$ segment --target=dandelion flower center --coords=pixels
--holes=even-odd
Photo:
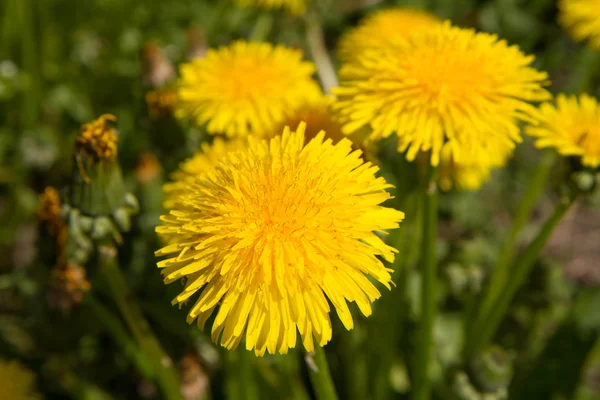
[[[213,340],[232,350],[245,337],[247,350],[254,349],[256,354],[286,352],[296,344],[296,332],[300,333],[305,349],[314,350],[313,336],[321,346],[331,339],[330,300],[346,329],[352,329],[353,323],[347,302],[355,302],[365,316],[371,313],[371,302],[381,295],[366,275],[389,287],[391,276],[378,257],[393,261],[395,250],[384,243],[376,233],[395,228],[403,217],[401,212],[379,205],[391,196],[385,191],[389,186],[384,179],[375,177],[378,168],[361,160],[359,151],[352,152],[350,140],[344,139],[335,145],[321,133],[304,146],[304,123],[294,132],[285,129],[283,134],[267,141],[250,137],[248,148],[231,152],[214,168],[190,181],[169,214],[162,217],[163,224],[156,229],[168,245],[155,253],[171,257],[159,262],[166,284],[186,277],[184,290],[173,302],[184,303],[197,291],[201,296],[189,310],[188,321],[197,320],[201,328],[216,308],[218,309],[212,328]]]

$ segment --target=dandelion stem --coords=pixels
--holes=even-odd
[[[431,385],[429,371],[429,366],[433,337],[433,329],[435,320],[437,295],[436,288],[436,278],[437,274],[436,265],[437,208],[437,200],[436,169],[428,165],[429,172],[423,195],[423,232],[421,254],[421,313],[419,326],[417,330],[418,335],[413,379],[414,385],[411,397],[416,400],[426,400],[430,399]]]
[[[306,355],[310,379],[316,395],[317,400],[336,400],[338,399],[329,368],[325,352],[322,347],[316,345],[314,353],[309,353]]]
[[[467,355],[473,355],[471,347],[474,342],[471,337],[482,330],[481,319],[483,315],[488,315],[497,299],[505,289],[506,282],[510,280],[514,270],[511,266],[512,264],[515,246],[518,236],[528,221],[535,204],[546,186],[547,181],[555,158],[554,152],[545,152],[527,184],[526,191],[516,210],[511,229],[498,258],[498,260],[493,270],[485,296],[469,330],[469,340],[467,340]],[[470,318],[466,321],[468,325],[472,318]]]
[[[180,383],[171,360],[162,348],[152,331],[139,306],[129,292],[126,281],[116,261],[116,249],[112,246],[101,246],[98,250],[100,255],[101,269],[120,312],[139,345],[141,350],[150,361],[155,372],[157,381],[163,392],[165,400],[181,400]]]
[[[319,16],[314,13],[308,15],[305,20],[306,26],[306,39],[317,68],[317,72],[324,91],[327,95],[331,88],[338,86],[338,79],[331,59],[326,47],[323,31],[320,21]]]
[[[558,224],[577,197],[576,195],[572,195],[563,197],[553,213],[542,227],[534,239],[518,259],[512,269],[511,278],[507,280],[498,298],[494,303],[488,314],[482,315],[482,321],[481,328],[472,335],[471,340],[473,343],[473,354],[482,349],[492,340],[514,296],[525,282],[530,273],[535,262],[553,230]]]
[[[249,36],[249,41],[265,41],[268,37],[273,25],[273,17],[271,13],[265,12],[260,14],[256,21],[254,26]]]
[[[255,366],[254,359],[256,358],[253,352],[243,349],[238,350],[239,356],[240,389],[241,395],[240,399],[249,400],[257,400],[260,398],[257,386],[256,387],[257,380],[255,374]]]

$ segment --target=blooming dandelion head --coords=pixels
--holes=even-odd
[[[454,160],[450,146],[446,145],[442,149],[439,168],[439,177],[438,181],[441,189],[447,191],[452,189],[461,190],[477,190],[488,180],[493,169],[505,166],[509,158],[513,152],[513,148],[502,142],[496,141],[492,138],[481,142],[478,147],[472,146],[470,151],[462,153],[462,158],[460,162]]]
[[[589,40],[590,46],[595,48],[600,49],[600,0],[559,0],[559,21],[565,28],[569,30],[572,36],[578,41]]]
[[[3,397],[7,399],[30,400],[36,400],[42,398],[37,392],[35,386],[35,376],[33,373],[18,362],[14,360],[10,360],[0,359],[0,386]]]
[[[581,157],[582,165],[593,168],[600,166],[600,105],[596,99],[586,94],[578,96],[567,96],[561,93],[556,100],[556,105],[549,103],[545,103],[540,106],[541,120],[540,125],[527,127],[526,134],[537,138],[535,143],[538,148],[555,148],[561,155]]]
[[[338,53],[342,61],[347,62],[352,62],[356,57],[360,57],[366,50],[376,49],[384,45],[400,40],[404,40],[411,34],[438,26],[442,22],[437,16],[422,10],[406,8],[394,8],[378,11],[368,16],[362,20],[356,28],[351,29],[343,35],[339,42]]]
[[[249,148],[231,153],[213,169],[196,177],[156,230],[170,244],[156,252],[157,256],[168,256],[159,264],[167,284],[185,277],[185,289],[173,302],[184,303],[197,292],[199,297],[188,312],[188,323],[197,319],[200,327],[216,312],[212,328],[212,338],[231,350],[245,337],[245,348],[258,354],[284,352],[295,346],[298,331],[306,349],[312,352],[315,338],[319,346],[327,343],[332,335],[329,300],[346,328],[351,329],[354,323],[347,302],[355,302],[364,315],[371,314],[371,302],[381,295],[367,275],[389,287],[390,272],[378,257],[393,261],[395,250],[384,243],[377,233],[396,228],[404,213],[379,205],[391,196],[385,190],[391,186],[382,177],[376,177],[377,167],[363,162],[358,151],[352,152],[350,140],[344,139],[334,145],[322,132],[305,145],[303,124],[293,133],[287,127],[281,135],[269,140],[249,138]]]
[[[345,137],[341,129],[341,125],[332,112],[331,107],[333,99],[324,95],[310,97],[296,110],[292,112],[277,126],[272,130],[272,134],[266,135],[268,137],[273,137],[281,134],[285,127],[296,127],[303,122],[306,124],[305,131],[305,138],[307,141],[313,139],[322,130],[326,132],[326,138],[331,139],[334,144],[338,142]]]
[[[308,0],[236,0],[236,2],[239,6],[246,7],[254,7],[271,9],[275,9],[284,8],[289,12],[294,15],[300,15],[304,14],[307,8]]]
[[[398,152],[406,152],[407,159],[412,162],[419,152],[430,152],[432,165],[438,165],[442,148],[447,142],[455,160],[460,163],[462,150],[466,150],[482,138],[493,136],[508,145],[520,140],[518,124],[520,120],[530,120],[537,110],[528,102],[549,99],[549,94],[542,86],[546,83],[547,74],[531,68],[533,57],[524,55],[516,46],[511,46],[494,35],[453,27],[447,22],[438,27],[412,35],[408,39],[366,52],[360,59],[343,67],[341,71],[341,87],[334,89],[339,98],[334,106],[344,121],[344,133],[351,133],[366,125],[372,128],[370,140],[385,138],[394,133],[398,136]]]
[[[230,137],[241,136],[268,131],[292,110],[300,106],[307,97],[318,95],[320,88],[312,78],[315,68],[312,62],[304,61],[302,51],[264,43],[237,41],[230,45],[214,50],[209,50],[204,58],[196,59],[182,66],[178,89],[177,115],[193,118],[200,125],[206,125],[208,133],[225,134]]]
[[[242,149],[247,146],[247,141],[243,139],[237,139],[226,141],[220,138],[216,138],[211,144],[203,143],[200,150],[191,157],[182,162],[177,170],[171,176],[172,181],[164,185],[163,190],[164,194],[163,205],[165,209],[169,209],[173,207],[180,197],[188,191],[189,183],[194,181],[197,176],[206,172],[214,168],[229,152]]]

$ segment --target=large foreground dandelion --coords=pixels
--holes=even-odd
[[[189,183],[186,192],[168,214],[162,217],[157,232],[170,244],[155,252],[157,256],[170,256],[159,263],[167,284],[185,278],[185,289],[172,303],[184,303],[199,291],[200,296],[188,313],[188,323],[197,320],[201,329],[215,310],[216,314],[212,327],[212,339],[233,350],[245,336],[245,347],[260,356],[266,353],[285,353],[296,344],[297,332],[301,335],[304,346],[309,352],[314,349],[313,335],[318,345],[325,345],[332,336],[329,300],[346,328],[352,329],[353,321],[347,302],[355,302],[364,315],[371,315],[371,302],[381,295],[368,276],[390,288],[390,272],[378,257],[392,262],[396,250],[385,244],[377,234],[397,227],[403,216],[402,212],[381,206],[390,196],[385,190],[391,186],[384,179],[375,177],[378,168],[361,160],[359,151],[352,152],[350,140],[343,139],[335,145],[321,133],[304,146],[304,124],[292,133],[287,127],[281,135],[267,141],[250,137],[248,149],[229,153],[227,159]]]
[[[8,360],[0,359],[0,392],[3,399],[28,400],[36,400],[41,398],[36,391],[35,384],[35,375],[30,371],[18,362],[14,360]]]
[[[306,11],[308,0],[236,0],[236,3],[241,6],[257,7],[270,9],[274,9],[285,8],[291,13],[295,15],[301,15]]]
[[[195,59],[181,67],[181,77],[178,83],[178,100],[176,113],[180,116],[195,119],[200,126],[206,125],[207,131],[214,134],[225,134],[230,137],[247,135],[267,131],[284,118],[290,110],[295,109],[303,103],[307,97],[320,95],[320,88],[312,77],[316,67],[310,62],[304,61],[302,51],[266,43],[238,41],[230,45],[208,51],[204,58]]]
[[[426,11],[415,9],[398,7],[394,8],[381,10],[369,15],[362,20],[356,28],[351,29],[341,37],[338,47],[338,53],[341,59],[345,62],[350,62],[358,57],[361,57],[365,51],[376,49],[399,40],[404,40],[411,34],[438,26],[442,21],[436,16]]]
[[[398,152],[406,152],[407,159],[412,161],[419,152],[430,152],[432,165],[438,165],[443,145],[450,146],[452,157],[461,163],[461,151],[470,151],[482,138],[493,136],[510,146],[520,140],[519,121],[531,119],[536,110],[529,102],[549,99],[549,93],[541,87],[546,83],[547,74],[536,70],[530,66],[533,59],[494,35],[453,27],[447,22],[435,28],[412,35],[406,40],[392,43],[377,50],[368,51],[358,60],[343,67],[341,71],[341,86],[335,90],[339,100],[335,106],[345,121],[344,131],[349,134],[364,126],[371,126],[370,140],[385,138],[395,132],[398,137]]]
[[[545,103],[540,106],[541,122],[539,126],[529,126],[526,130],[527,134],[537,138],[535,145],[540,148],[554,148],[562,155],[580,157],[583,165],[594,168],[600,166],[600,105],[596,99],[586,94],[582,94],[578,97],[559,94],[556,100],[556,105]]]
[[[575,39],[580,41],[588,39],[591,46],[600,50],[600,0],[559,0],[559,19],[562,25],[567,28]]]

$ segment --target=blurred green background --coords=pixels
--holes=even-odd
[[[304,20],[282,12],[239,8],[230,1],[36,0],[2,0],[0,6],[0,252],[0,359],[17,359],[36,375],[37,391],[49,399],[162,399],[164,395],[144,370],[103,277],[93,265],[86,269],[91,290],[82,303],[58,308],[48,281],[57,261],[54,241],[37,221],[38,196],[46,186],[65,187],[71,178],[73,139],[82,124],[108,112],[118,117],[119,157],[128,190],[137,196],[142,208],[119,250],[119,262],[133,296],[180,376],[187,399],[200,398],[265,399],[308,398],[312,395],[302,351],[259,359],[243,351],[227,352],[212,344],[208,335],[185,323],[186,310],[170,306],[179,285],[164,286],[152,252],[159,247],[154,232],[161,210],[161,184],[183,159],[192,154],[207,136],[201,129],[184,125],[166,112],[151,115],[146,99],[148,92],[170,86],[177,73],[177,65],[209,48],[228,43],[233,39],[255,37],[304,49],[307,58]],[[525,288],[520,291],[495,341],[502,347],[503,363],[512,369],[512,380],[489,385],[461,361],[461,312],[478,293],[508,230],[511,215],[541,155],[526,139],[509,164],[478,191],[442,194],[438,239],[442,311],[435,325],[436,399],[496,399],[501,386],[515,399],[600,399],[600,346],[597,340],[600,321],[600,196],[596,194],[577,204],[554,233]],[[372,11],[396,5],[423,8],[458,25],[494,33],[536,55],[535,67],[550,72],[553,92],[600,94],[600,55],[573,40],[558,26],[556,4],[553,0],[415,1],[338,0],[317,2],[327,45],[335,61],[335,46],[342,33]],[[334,316],[334,338],[326,348],[340,399],[403,399],[410,390],[405,361],[412,353],[418,294],[417,249],[405,238],[406,264],[400,272],[407,275],[406,291],[396,288],[375,303],[373,317],[356,316],[356,330],[347,333]],[[558,179],[549,179],[544,195],[519,242],[526,243],[552,208]],[[382,146],[383,172],[393,180],[390,170],[407,167],[392,147]],[[407,234],[417,235],[414,218],[407,209]],[[469,397],[461,392],[467,385],[477,392],[492,397]],[[551,176],[558,177],[568,160],[556,164]]]

